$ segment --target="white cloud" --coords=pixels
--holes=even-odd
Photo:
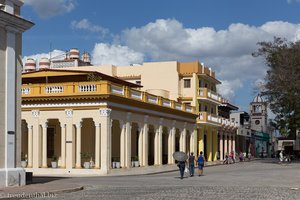
[[[56,60],[63,59],[65,56],[66,52],[59,50],[54,50],[52,51],[47,53],[33,54],[35,55],[24,56],[22,60],[24,65],[26,61],[29,58],[35,59],[36,63],[38,69],[38,64],[40,59],[42,58],[46,58],[50,59],[50,54],[51,56],[51,60]]]
[[[110,64],[122,66],[127,65],[138,63],[142,63],[144,59],[144,58],[143,54],[135,51],[131,49],[126,46],[116,45],[110,45],[102,43],[96,43],[92,52],[92,63],[96,65]]]
[[[300,31],[300,25],[280,21],[268,22],[260,26],[251,26],[239,23],[232,24],[226,29],[218,31],[211,27],[191,28],[185,28],[181,23],[174,19],[160,19],[139,28],[136,27],[124,30],[120,38],[122,43],[135,51],[143,53],[148,60],[160,61],[167,60],[190,61],[199,60],[207,65],[216,71],[217,78],[224,81],[220,91],[226,98],[232,99],[235,95],[235,91],[243,86],[246,82],[251,84],[257,80],[263,79],[267,69],[262,58],[255,58],[250,55],[258,49],[257,42],[264,41],[272,41],[274,36],[280,37],[284,37],[292,41],[299,39]]]
[[[288,0],[286,1],[290,4],[294,2],[299,3],[300,3],[300,0]]]
[[[84,30],[89,31],[95,33],[99,33],[103,36],[107,34],[109,31],[109,30],[101,26],[92,24],[89,20],[84,18],[85,19],[83,19],[79,21],[74,20],[74,21],[71,22],[71,28],[76,29]]]
[[[52,17],[58,15],[70,12],[74,9],[76,4],[76,0],[26,0],[24,5],[28,5],[32,6],[33,10],[37,13],[39,17],[44,18]]]

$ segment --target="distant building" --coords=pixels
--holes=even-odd
[[[19,168],[21,163],[21,65],[22,33],[31,27],[34,24],[20,17],[20,9],[24,2],[20,0],[0,0],[0,116],[1,120],[0,127],[0,187],[25,185],[25,171],[21,168]]]
[[[248,113],[243,111],[232,111],[230,114],[230,120],[236,124],[238,126],[236,134],[237,139],[236,144],[236,150],[239,152],[246,152],[246,154],[248,154],[250,146],[251,133],[250,124],[250,117]]]
[[[226,154],[230,154],[232,152],[236,153],[237,149],[236,143],[237,141],[237,129],[239,128],[239,124],[238,124],[230,119],[230,112],[238,110],[238,107],[237,107],[225,100],[223,100],[222,104],[218,106],[218,113],[222,120],[222,125],[218,130],[218,150],[220,158],[220,160],[224,160]]]
[[[270,145],[272,141],[269,139],[271,139],[268,121],[267,103],[264,101],[260,95],[257,95],[250,104],[250,118],[251,136],[252,154],[253,154],[258,157],[264,155],[262,156],[266,156],[270,154],[271,150]]]

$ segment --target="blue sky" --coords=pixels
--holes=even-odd
[[[224,83],[219,87],[219,92],[243,110],[248,111],[248,106],[254,95],[253,88],[259,85],[263,80],[267,68],[261,58],[253,58],[250,54],[257,49],[256,42],[270,40],[275,36],[284,37],[292,41],[300,39],[300,0],[210,0],[105,0],[25,0],[25,6],[23,6],[22,15],[35,23],[34,27],[25,33],[23,39],[23,56],[38,58],[48,55],[51,45],[52,55],[57,55],[73,47],[77,48],[81,51],[91,52],[93,64],[106,64],[125,65],[150,61],[163,61],[167,60],[188,61],[200,60],[217,72],[217,77]]]

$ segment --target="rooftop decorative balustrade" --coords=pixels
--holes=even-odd
[[[96,82],[84,82],[62,83],[34,84],[23,84],[21,90],[22,98],[37,97],[44,97],[63,96],[61,97],[70,96],[75,96],[98,95],[115,95],[147,103],[170,108],[175,110],[179,110],[190,113],[195,113],[195,108],[191,106],[187,105],[168,99],[135,89],[133,89],[127,86],[124,86],[109,82],[110,81],[98,81]]]

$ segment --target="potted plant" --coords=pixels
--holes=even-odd
[[[120,168],[120,158],[118,156],[116,159],[116,168]]]
[[[116,168],[116,158],[114,157],[112,157],[112,168]]]
[[[54,154],[51,159],[51,167],[53,168],[57,168],[58,164],[57,163],[57,158]]]
[[[21,167],[26,168],[27,166],[27,154],[25,155],[22,151],[21,156]]]
[[[139,167],[139,161],[138,156],[134,156],[134,165],[135,167]]]
[[[81,156],[84,161],[83,167],[86,169],[90,169],[91,168],[91,164],[90,160],[92,160],[92,158],[91,153],[87,152],[83,152],[82,151]]]

